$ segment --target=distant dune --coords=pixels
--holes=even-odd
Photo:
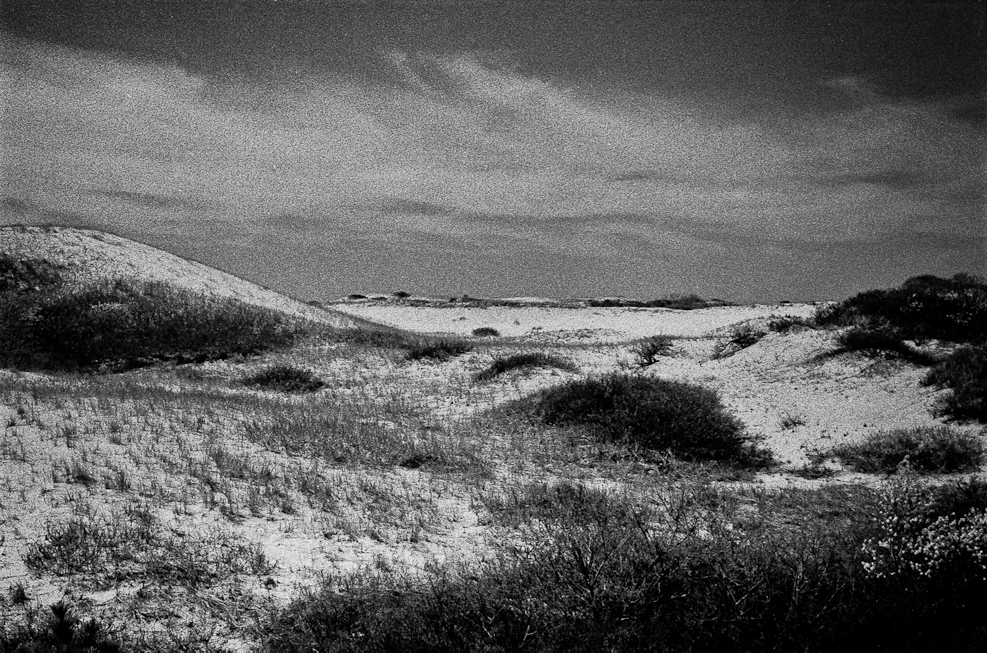
[[[195,292],[229,298],[342,328],[357,326],[357,321],[336,311],[314,307],[225,272],[122,237],[94,230],[65,227],[4,226],[0,228],[0,253],[16,259],[42,260],[63,268],[62,275],[68,283],[82,283],[121,277],[170,283]]]

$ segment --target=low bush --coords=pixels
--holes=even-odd
[[[50,606],[50,613],[46,619],[37,620],[8,632],[5,628],[0,630],[0,650],[16,653],[63,653],[73,652],[96,653],[119,653],[125,650],[110,631],[94,619],[82,621],[63,600]]]
[[[535,400],[534,412],[539,418],[549,424],[586,426],[603,439],[631,444],[646,449],[661,451],[667,450],[679,458],[696,461],[709,460],[730,461],[745,465],[763,464],[765,460],[755,455],[740,422],[726,411],[715,391],[692,384],[655,378],[614,373],[605,376],[572,381],[542,392]]]
[[[306,332],[305,326],[280,313],[229,299],[200,295],[165,283],[132,281],[120,279],[78,288],[58,287],[0,299],[0,362],[6,365],[43,369],[122,370],[164,360],[183,362],[199,362],[239,355],[249,355],[291,345]]]
[[[34,292],[62,283],[62,273],[66,267],[38,259],[16,259],[0,252],[0,294],[9,292],[16,293]]]
[[[751,325],[746,323],[737,325],[732,328],[728,339],[717,345],[713,352],[713,359],[727,358],[738,352],[755,344],[767,334],[763,331],[755,328]]]
[[[463,340],[454,338],[424,338],[407,346],[407,359],[412,360],[430,359],[441,360],[446,360],[473,350],[473,345]]]
[[[660,356],[664,356],[669,354],[672,348],[673,340],[670,336],[664,335],[657,335],[646,339],[632,347],[632,351],[635,355],[635,363],[642,368],[655,364]]]
[[[571,372],[575,372],[579,369],[570,361],[554,355],[541,352],[531,352],[496,358],[489,367],[473,376],[475,381],[487,381],[512,370],[536,367],[549,367]]]
[[[887,592],[897,591],[908,609],[903,616],[915,618],[926,632],[938,626],[965,627],[960,620],[974,615],[987,587],[987,483],[974,481],[939,488],[923,484],[907,466],[888,481],[882,493],[876,532],[863,543],[864,569],[869,580],[877,581]],[[974,632],[979,631],[979,647],[987,645],[987,629],[981,624]],[[976,642],[964,642],[963,650],[975,650]],[[929,613],[923,613],[921,604],[928,606]]]
[[[839,303],[821,308],[817,311],[816,320],[819,325],[847,326],[862,324],[888,324],[904,338],[917,340],[934,338],[958,342],[975,342],[987,339],[987,283],[982,278],[967,274],[958,274],[948,279],[927,275],[908,279],[898,288],[866,291]]]
[[[874,434],[859,443],[844,445],[833,450],[833,454],[858,471],[892,473],[907,459],[912,468],[919,473],[953,473],[977,470],[984,458],[985,450],[983,437],[946,427],[928,427],[884,431]]]
[[[498,330],[491,327],[480,327],[473,330],[472,335],[479,337],[497,337],[501,335]]]
[[[814,320],[796,317],[785,316],[770,320],[767,325],[769,330],[773,332],[786,333],[795,329],[804,328],[814,328]]]
[[[314,375],[310,370],[302,369],[289,365],[273,365],[247,377],[243,381],[245,385],[259,387],[264,389],[295,393],[314,392],[325,387],[325,383]]]
[[[919,365],[930,365],[936,362],[936,358],[926,353],[909,346],[893,328],[883,327],[855,326],[843,332],[837,337],[838,349],[832,353],[855,352],[861,352],[871,356],[891,354]]]
[[[987,345],[961,347],[954,352],[944,361],[940,363],[929,372],[923,381],[924,385],[932,385],[942,388],[948,388],[951,392],[940,400],[936,410],[937,414],[956,420],[969,420],[987,423]]]

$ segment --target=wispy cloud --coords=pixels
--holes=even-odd
[[[365,239],[392,237],[393,232],[468,242],[483,237],[506,239],[510,247],[611,256],[644,256],[656,245],[693,253],[696,247],[769,240],[792,248],[809,243],[869,242],[898,235],[920,222],[927,233],[944,238],[975,238],[983,208],[983,132],[976,121],[959,117],[955,105],[888,99],[856,76],[819,81],[821,87],[846,100],[834,111],[792,116],[779,109],[729,121],[682,99],[612,87],[585,88],[565,79],[532,75],[510,53],[381,51],[377,57],[388,74],[375,79],[325,74],[288,85],[262,85],[203,77],[178,68],[4,37],[3,51],[3,195],[11,202],[92,216],[145,230],[191,228],[204,221],[224,222],[245,238],[267,233],[344,233]]]

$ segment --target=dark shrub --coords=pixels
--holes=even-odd
[[[623,442],[658,451],[669,450],[674,455],[687,460],[714,460],[753,463],[750,448],[741,423],[724,409],[715,391],[692,384],[649,377],[614,373],[606,376],[569,382],[545,391],[536,398],[535,412],[543,421],[550,424],[587,426],[604,439]]]
[[[950,389],[951,393],[942,399],[937,409],[939,414],[955,420],[972,420],[987,424],[987,345],[963,347],[957,350],[944,361],[932,369],[923,381],[924,385],[933,385]]]
[[[410,297],[410,293],[409,293],[405,291],[397,291],[393,293],[393,296],[397,298],[406,298]]]
[[[885,323],[895,328],[903,338],[912,339],[934,338],[959,342],[982,341],[987,335],[987,282],[975,275],[958,274],[947,280],[930,275],[907,279],[900,288],[866,291],[837,304],[825,307],[817,311],[816,320],[819,325],[846,326],[863,323]]]
[[[930,365],[937,361],[934,357],[910,346],[902,340],[897,331],[888,327],[877,327],[855,326],[841,333],[837,338],[839,349],[833,353],[852,352],[857,351],[872,356],[887,354],[892,354],[919,365]]]
[[[46,369],[125,369],[161,360],[193,362],[252,354],[290,345],[305,332],[303,327],[280,313],[233,300],[200,295],[168,284],[118,280],[76,289],[59,287],[0,300],[0,358],[5,364]]]
[[[755,328],[751,325],[746,323],[733,326],[731,330],[728,340],[724,341],[717,345],[713,352],[713,358],[715,359],[728,357],[742,350],[755,344],[766,335],[765,332]]]
[[[479,337],[497,337],[501,335],[498,330],[491,327],[480,327],[472,330],[472,335]]]
[[[245,378],[243,384],[270,390],[276,390],[284,392],[313,392],[325,387],[325,383],[319,379],[309,370],[302,369],[287,365],[273,365]]]
[[[644,368],[656,363],[659,357],[669,354],[672,348],[673,340],[670,336],[664,335],[656,335],[636,344],[631,350],[635,355],[635,361],[638,366]]]
[[[5,254],[0,253],[0,294],[8,292],[20,293],[38,291],[44,288],[57,285],[62,282],[61,273],[66,267],[43,260],[31,259],[15,259]]]
[[[347,298],[351,300],[361,300],[366,299],[368,298],[364,295],[360,294],[349,294]]]
[[[981,437],[946,427],[930,427],[883,431],[870,436],[860,443],[843,445],[832,452],[850,466],[862,472],[874,472],[893,473],[907,457],[911,466],[915,471],[925,473],[951,473],[971,471],[978,469],[984,456],[984,444]]]
[[[430,339],[426,338],[418,341],[408,346],[407,357],[411,360],[429,359],[444,360],[469,352],[473,349],[473,345],[460,339],[446,338]]]
[[[476,374],[473,379],[480,382],[492,379],[511,370],[535,367],[550,367],[572,372],[578,371],[577,367],[567,360],[554,355],[537,352],[516,354],[506,357],[497,357],[488,368]]]
[[[812,328],[814,325],[813,321],[803,318],[785,316],[770,320],[768,324],[769,330],[774,332],[785,333],[797,328]]]
[[[645,305],[649,307],[656,307],[680,310],[693,310],[713,307],[733,305],[733,303],[718,299],[706,299],[694,294],[682,295],[677,294],[662,298],[656,299],[645,302]]]
[[[0,650],[18,653],[60,653],[74,651],[89,653],[121,653],[124,649],[114,638],[113,634],[94,619],[84,621],[78,618],[63,601],[51,605],[47,619],[33,619],[25,626],[9,631],[0,628]]]

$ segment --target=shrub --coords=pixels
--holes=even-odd
[[[937,490],[921,484],[906,465],[900,473],[888,481],[881,495],[881,513],[878,523],[878,532],[864,543],[865,560],[864,567],[870,577],[914,584],[918,582],[937,594],[949,593],[952,600],[964,601],[971,582],[987,590],[987,500],[975,506],[955,499],[970,497],[971,483]],[[982,499],[987,498],[981,481],[979,487]]]
[[[936,413],[957,420],[972,420],[987,424],[987,345],[961,347],[931,370],[923,381],[924,385],[933,385],[951,390],[949,394],[940,400]]]
[[[957,274],[948,280],[929,275],[908,279],[899,288],[866,291],[837,304],[824,307],[817,311],[816,320],[819,325],[847,326],[862,323],[876,324],[885,323],[895,328],[902,337],[910,339],[936,338],[958,342],[982,341],[987,335],[987,282],[975,275]]]
[[[488,368],[476,374],[473,380],[480,381],[488,381],[511,370],[535,367],[549,367],[571,372],[575,372],[579,369],[569,361],[554,355],[537,352],[516,354],[506,357],[497,357]]]
[[[62,282],[61,273],[66,267],[43,260],[35,259],[16,259],[0,252],[0,294],[9,292],[20,293],[38,291],[44,288],[57,285]]]
[[[501,335],[498,330],[491,327],[480,327],[473,330],[472,335],[479,337],[497,337]]]
[[[984,456],[984,444],[978,436],[946,427],[900,429],[873,434],[860,443],[843,445],[832,452],[857,471],[893,473],[906,459],[916,472],[929,473],[952,473],[977,470]]]
[[[717,460],[751,464],[756,462],[740,422],[724,409],[716,391],[687,383],[616,373],[600,377],[573,381],[543,392],[536,400],[535,412],[545,423],[587,426],[604,439],[626,443],[652,450],[669,450],[674,455],[689,460]]]
[[[393,293],[393,296],[397,298],[406,298],[410,297],[410,293],[409,293],[405,291],[397,291]]]
[[[407,357],[411,360],[429,359],[444,360],[469,352],[473,349],[473,345],[463,340],[451,338],[426,339],[418,341],[408,346]]]
[[[739,351],[755,344],[766,335],[765,332],[755,328],[751,325],[746,323],[733,326],[731,330],[729,339],[717,346],[713,353],[713,359],[724,358],[731,356]]]
[[[644,368],[656,363],[659,357],[669,354],[672,348],[673,341],[671,337],[666,335],[655,335],[635,345],[631,350],[635,355],[635,361],[638,366]]]
[[[363,300],[368,298],[364,295],[360,294],[351,294],[347,296],[347,299],[352,300]]]
[[[859,351],[871,356],[875,356],[883,354],[893,354],[911,362],[921,365],[932,365],[937,359],[906,344],[894,329],[885,327],[855,326],[843,332],[837,338],[838,348],[835,353]]]
[[[125,649],[115,638],[114,634],[94,619],[83,621],[77,617],[68,605],[61,601],[50,606],[50,615],[39,623],[33,620],[27,625],[9,632],[5,629],[0,630],[0,650],[27,653],[58,653],[70,651],[77,651],[89,653],[119,653]]]
[[[313,392],[325,387],[325,383],[319,379],[309,370],[301,369],[288,365],[275,365],[266,368],[244,379],[244,385],[255,386],[265,389],[299,393],[306,392]]]
[[[203,296],[165,283],[145,283],[128,280],[115,280],[77,289],[59,287],[0,299],[0,359],[4,364],[45,369],[126,369],[162,360],[193,362],[252,354],[290,345],[306,331],[301,323],[291,321],[283,314],[230,299]]]

